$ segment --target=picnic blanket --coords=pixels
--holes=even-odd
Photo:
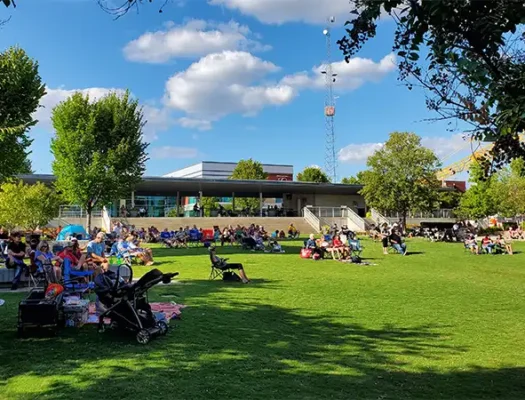
[[[180,319],[182,310],[186,307],[185,305],[174,303],[176,302],[168,302],[166,303],[150,303],[151,308],[153,313],[157,315],[162,314],[165,320],[169,321],[173,319]],[[99,316],[95,302],[91,302],[89,305],[89,315],[87,323],[90,324],[98,324],[99,320]],[[106,324],[110,322],[109,318],[106,322]]]

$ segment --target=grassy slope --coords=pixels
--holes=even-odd
[[[473,256],[464,252],[461,245],[411,241],[408,249],[417,253],[406,257],[394,255],[382,256],[379,244],[368,242],[365,254],[378,266],[355,266],[328,261],[316,262],[298,259],[298,242],[290,243],[285,255],[244,253],[237,249],[219,249],[220,254],[231,253],[231,262],[242,262],[253,283],[245,286],[208,280],[209,262],[204,249],[178,250],[156,249],[160,269],[181,272],[180,284],[153,290],[152,300],[176,300],[190,306],[167,338],[161,338],[144,347],[110,333],[99,335],[94,327],[65,331],[59,338],[18,340],[14,338],[18,294],[0,294],[7,302],[0,310],[0,398],[19,399],[49,398],[53,399],[120,398],[239,399],[466,399],[523,398],[525,394],[525,321],[525,280],[524,253],[513,256]],[[145,268],[136,267],[136,274],[144,273]],[[175,293],[181,297],[160,297]]]

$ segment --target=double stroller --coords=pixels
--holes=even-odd
[[[95,280],[95,291],[102,306],[105,310],[100,314],[98,328],[101,333],[109,327],[135,333],[137,342],[141,344],[147,344],[153,337],[167,334],[169,326],[167,321],[155,318],[148,301],[147,294],[148,290],[161,282],[165,284],[170,283],[172,278],[178,275],[178,273],[162,273],[159,269],[154,269],[148,272],[136,282],[132,283],[133,274],[130,265],[120,265],[116,273],[109,271],[99,275]],[[124,266],[129,269],[131,273],[128,282],[122,279],[120,269]],[[111,324],[106,325],[105,319],[111,319]]]

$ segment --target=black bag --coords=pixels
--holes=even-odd
[[[223,273],[223,280],[226,281],[237,282],[241,281],[241,278],[234,272],[228,271]]]
[[[356,255],[352,256],[351,259],[352,263],[360,264],[362,261],[360,257]]]

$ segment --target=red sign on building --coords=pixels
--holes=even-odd
[[[467,190],[466,183],[465,181],[445,181],[443,182],[445,187],[453,187],[460,191],[460,192],[464,192]]]
[[[293,175],[291,174],[268,174],[267,179],[267,180],[276,181],[293,181]]]

